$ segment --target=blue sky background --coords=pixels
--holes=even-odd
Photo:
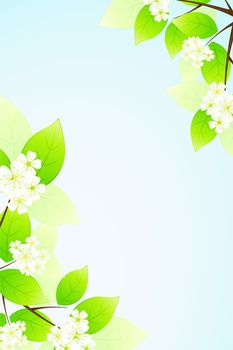
[[[143,350],[153,349],[162,350],[232,350],[233,298],[232,267],[233,263],[233,223],[232,219],[233,177],[233,159],[225,153],[218,140],[195,155],[192,147],[189,134],[191,115],[183,111],[171,101],[165,90],[179,81],[177,63],[170,60],[163,43],[163,37],[135,48],[132,31],[120,31],[102,28],[98,24],[110,0],[89,1],[67,0],[11,0],[1,3],[0,20],[0,93],[12,101],[24,112],[35,130],[45,127],[57,117],[61,118],[67,142],[67,158],[64,170],[58,182],[70,195],[78,209],[81,222],[79,227],[62,227],[57,253],[62,261],[65,271],[88,264],[90,268],[89,295],[122,295],[118,313],[150,332],[151,336],[139,348]]]

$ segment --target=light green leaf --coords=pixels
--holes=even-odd
[[[110,322],[104,329],[97,333],[93,335],[93,339],[96,343],[97,349],[104,350],[132,350],[136,347],[146,338],[148,334],[134,325],[128,321],[121,318],[114,318]]]
[[[81,311],[85,311],[88,315],[89,326],[89,330],[88,332],[89,334],[93,334],[100,331],[102,329],[109,323],[113,316],[115,312],[119,299],[118,297],[111,298],[101,297],[95,297],[86,300],[79,304],[75,309],[79,310],[81,313]]]
[[[37,238],[40,242],[40,248],[46,249],[48,253],[53,253],[57,243],[58,234],[57,231],[57,227],[48,225],[41,224],[32,230],[32,232],[31,236],[33,236]]]
[[[1,150],[0,151],[0,166],[4,166],[3,165],[8,167],[9,169],[10,165],[10,161],[7,155]]]
[[[216,137],[216,133],[214,129],[210,129],[209,125],[209,121],[211,121],[212,120],[210,116],[206,114],[206,112],[199,110],[194,117],[191,124],[191,135],[192,141],[195,151],[197,151],[202,147],[209,143]]]
[[[110,4],[105,13],[101,21],[102,26],[115,28],[126,29],[133,28],[137,14],[141,9],[144,6],[142,1],[140,0],[112,0],[111,4]]]
[[[79,220],[75,209],[72,203],[66,194],[58,187],[51,184],[47,186],[46,185],[46,189],[45,193],[41,194],[41,197],[39,201],[34,202],[32,206],[28,210],[30,215],[36,220],[45,224],[52,225],[74,224],[78,224]]]
[[[159,34],[164,28],[166,25],[167,21],[163,21],[159,22],[155,21],[149,9],[149,6],[144,6],[137,16],[134,29],[135,29],[135,44],[137,45],[143,42],[153,38]]]
[[[16,107],[3,97],[0,97],[0,147],[7,155],[11,160],[15,159],[21,152],[23,146],[28,139],[31,135],[31,129],[27,121],[23,115]]]
[[[37,171],[37,175],[41,178],[41,183],[45,184],[49,184],[57,176],[61,169],[64,161],[65,155],[65,145],[64,138],[60,122],[59,120],[53,123],[53,124],[46,128],[33,135],[23,148],[23,153],[25,154],[29,151],[36,152],[37,156],[42,162],[42,167]]]
[[[58,285],[56,294],[57,302],[60,305],[71,305],[75,303],[80,300],[83,296],[87,288],[88,282],[88,268],[86,265],[84,268],[77,270],[71,272],[64,276]]]
[[[206,83],[194,80],[195,81],[186,81],[174,86],[167,89],[168,93],[177,104],[188,111],[192,112],[196,112],[200,107],[201,102],[207,91],[208,87]]]
[[[190,61],[186,61],[182,59],[181,59],[179,63],[179,68],[181,77],[183,81],[190,81],[194,80],[200,75],[201,71],[199,68],[194,67]]]
[[[219,83],[220,82],[225,82],[225,73],[226,67],[227,53],[225,49],[220,45],[214,42],[209,45],[210,48],[214,53],[215,58],[208,62],[206,60],[202,68],[202,72],[203,76],[207,83],[209,83],[209,84],[213,82]],[[228,67],[228,72],[227,77],[229,77],[231,68],[231,64],[229,62]]]
[[[39,285],[33,277],[24,275],[20,273],[20,271],[13,269],[0,270],[0,293],[7,299],[12,302],[16,304],[23,305],[30,305],[30,306],[42,304],[48,302],[44,295]]]
[[[209,16],[205,14],[198,12],[193,12],[180,16],[173,20],[173,22],[185,35],[190,36],[198,36],[201,38],[207,38],[213,35],[217,32],[217,27],[213,19]]]
[[[26,214],[19,215],[16,211],[12,212],[8,209],[2,224],[0,228],[0,256],[4,261],[8,262],[12,260],[12,255],[9,251],[9,246],[11,242],[18,240],[24,243],[26,238],[30,236],[31,226],[29,216]],[[2,219],[3,212],[0,217]]]
[[[213,11],[211,8],[204,7],[206,8],[202,7],[200,8],[199,8],[195,11],[203,13],[209,16],[216,22],[217,17],[217,13],[214,9]],[[209,2],[211,0],[207,1]]]
[[[173,58],[181,51],[183,42],[187,37],[186,35],[182,33],[176,25],[172,23],[170,23],[166,30],[165,35],[165,41],[167,49],[171,57],[172,58]]]
[[[1,313],[0,314],[0,327],[4,326],[7,322],[5,314]]]
[[[52,326],[47,322],[33,313],[26,309],[21,309],[12,314],[10,317],[11,322],[16,322],[18,321],[25,322],[26,328],[26,332],[25,330],[24,334],[28,339],[32,341],[39,342],[47,341],[47,336]],[[50,321],[51,321],[46,315],[41,312],[37,310],[36,312],[41,316]]]
[[[229,128],[224,130],[224,132],[218,136],[220,136],[220,138],[221,142],[225,150],[232,156],[233,156],[233,124],[231,124]]]
[[[52,304],[56,303],[56,292],[57,286],[62,277],[62,272],[60,264],[58,260],[55,256],[51,255],[50,254],[50,258],[46,265],[46,267],[44,271],[43,271],[41,275],[36,276],[36,279],[39,283],[42,289],[44,294],[48,300],[48,304]]]

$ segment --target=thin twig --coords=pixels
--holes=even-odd
[[[68,307],[58,306],[46,306],[42,307],[34,307],[30,309],[36,311],[36,310],[51,309],[65,309]]]
[[[15,260],[11,262],[1,267],[0,266],[0,270],[1,270],[15,263],[17,261]]]
[[[231,6],[227,0],[225,0],[225,1],[227,5],[230,10],[233,10]]]
[[[26,309],[32,313],[46,322],[53,326],[57,326],[56,325],[41,315],[39,314],[33,309],[26,305],[23,305],[25,309]]]
[[[216,37],[223,32],[229,28],[233,25],[233,22],[229,24],[228,25],[216,33],[207,43],[207,45]]]
[[[200,8],[201,8],[202,5],[197,5],[197,6],[193,8],[187,12],[183,14],[176,17],[175,18],[175,19],[187,14],[191,13],[195,11]]]
[[[191,3],[189,4],[199,5],[210,8],[216,10],[217,10],[226,14],[233,16],[233,11],[229,9],[223,8],[225,7],[220,7],[218,6],[205,3],[198,2],[198,1],[182,0],[178,0],[176,1],[182,2]]]
[[[226,62],[225,75],[225,79],[224,80],[226,86],[227,80],[228,68],[229,62],[231,55],[231,51],[233,43],[233,25],[232,23],[231,30],[229,41],[227,55]]]
[[[2,300],[5,314],[8,324],[10,324],[10,320],[8,315],[6,305],[5,298],[2,294]]]
[[[3,215],[0,221],[0,228],[4,220],[8,210],[8,206],[7,205],[4,211]]]

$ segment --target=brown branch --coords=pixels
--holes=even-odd
[[[5,298],[2,294],[2,300],[5,314],[8,324],[10,324],[10,320],[8,315],[5,301]]]
[[[17,261],[15,260],[11,262],[1,267],[0,266],[0,270],[1,270],[11,265]]]
[[[230,56],[229,58],[229,62],[230,60],[231,64],[233,64],[233,60]]]
[[[232,23],[231,30],[229,41],[227,55],[226,61],[225,76],[224,82],[226,86],[227,81],[228,67],[231,54],[232,47],[233,43],[233,25]]]
[[[26,310],[27,308],[27,310],[35,315],[46,322],[53,326],[57,326],[55,324],[44,317],[36,312],[34,309],[29,307],[30,306],[24,305],[23,305]]]
[[[216,33],[207,43],[207,45],[216,37],[223,32],[229,28],[232,27],[233,23],[233,22],[229,24],[225,27]]]
[[[36,310],[51,309],[65,309],[68,307],[58,306],[47,306],[43,307],[34,307],[30,309],[36,311]]]
[[[193,8],[187,12],[183,14],[176,17],[175,18],[175,19],[187,14],[191,13],[195,11],[200,8],[201,8],[202,5],[197,5],[197,6]]]
[[[198,1],[182,0],[177,0],[180,2],[184,2],[196,5],[200,5],[206,7],[222,12],[229,15],[233,16],[233,11],[231,9],[227,9],[223,7],[220,7],[218,6],[205,3],[198,2]]]
[[[7,205],[4,211],[3,215],[0,221],[0,228],[4,220],[8,210],[8,206]]]
[[[225,0],[225,1],[227,5],[230,10],[233,10],[231,6],[227,0]]]

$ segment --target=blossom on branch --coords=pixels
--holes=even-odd
[[[198,37],[191,37],[185,40],[184,41],[182,46],[181,57],[186,61],[191,61],[192,65],[196,68],[199,68],[203,66],[205,60],[206,61],[210,61],[214,58],[214,54],[212,50],[207,46],[206,46],[204,41]]]
[[[26,155],[20,154],[17,159],[12,161],[9,168],[6,166],[0,166],[0,192],[8,196],[9,201],[8,206],[11,211],[17,210],[19,214],[27,213],[27,207],[31,206],[33,202],[40,199],[40,194],[45,192],[45,185],[40,183],[40,177],[36,176],[36,171],[41,168],[41,160],[37,159],[37,156],[35,152],[28,151]]]
[[[142,0],[145,5],[150,5],[149,9],[150,9],[151,14],[154,16],[154,20],[157,22],[166,21],[169,17],[169,6],[170,0]]]
[[[20,321],[17,321],[19,322],[4,325],[3,327],[0,327],[0,348],[4,350],[14,350],[19,347],[25,346],[27,342],[27,337],[22,333],[26,331],[25,323]]]

